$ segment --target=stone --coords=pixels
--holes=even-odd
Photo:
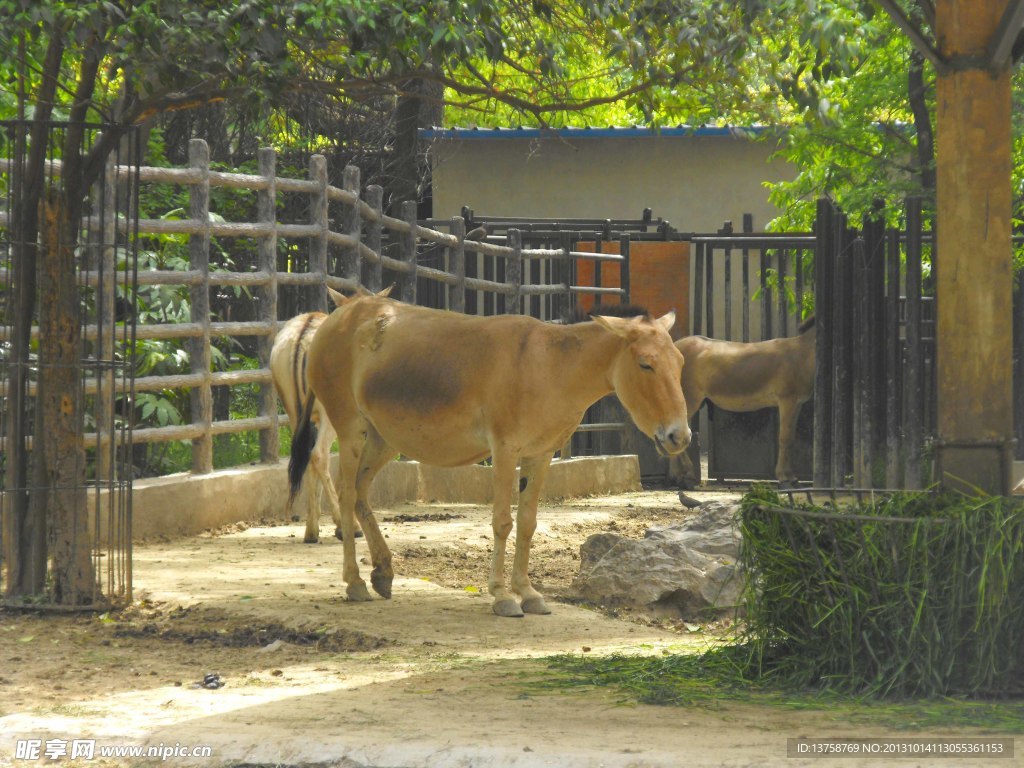
[[[609,607],[620,607],[643,611],[653,615],[687,619],[704,619],[734,612],[740,601],[742,582],[737,565],[740,541],[738,526],[738,505],[721,501],[704,503],[694,516],[679,524],[649,529],[642,540],[611,533],[596,534],[586,540],[580,550],[580,572],[572,585],[580,598]]]

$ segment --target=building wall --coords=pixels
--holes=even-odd
[[[728,219],[740,230],[743,213],[753,213],[755,229],[760,229],[777,214],[763,182],[795,178],[796,170],[784,161],[769,159],[776,146],[774,139],[753,140],[735,135],[636,135],[636,131],[623,131],[623,137],[608,136],[616,131],[600,131],[595,139],[586,137],[586,131],[576,130],[529,138],[516,138],[516,131],[496,132],[441,132],[431,146],[433,173],[433,217],[446,218],[457,215],[465,204],[481,215],[551,218],[640,218],[644,208],[651,207],[654,217],[666,219],[679,231],[714,232]]]

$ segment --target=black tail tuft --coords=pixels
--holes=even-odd
[[[290,498],[293,500],[298,491],[310,460],[312,450],[317,438],[317,430],[311,419],[313,408],[316,401],[314,395],[310,393],[304,405],[298,421],[297,429],[293,436],[288,471],[290,486]]]

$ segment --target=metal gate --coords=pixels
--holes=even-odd
[[[133,221],[137,221],[138,173],[138,160],[134,134],[124,139],[95,181],[83,173],[84,160],[98,153],[104,128],[97,125],[0,122],[0,298],[0,538],[0,575],[5,605],[68,609],[104,607],[131,599],[131,417],[134,364],[136,261]]]
[[[754,233],[752,216],[746,215],[741,233],[734,232],[731,221],[713,235],[693,235],[691,240],[694,251],[694,277],[692,333],[716,339],[743,342],[754,342],[796,334],[805,294],[814,291],[808,280],[816,242],[813,233]],[[705,406],[706,417],[691,413],[695,433],[707,452],[708,479],[721,480],[774,479],[777,454],[778,412],[773,407],[745,413],[728,412],[708,402]],[[800,480],[812,479],[814,404],[805,402],[797,422],[797,441],[793,455],[793,468]]]

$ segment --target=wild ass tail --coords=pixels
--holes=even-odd
[[[290,499],[293,500],[298,491],[310,460],[312,449],[316,442],[317,430],[311,419],[316,399],[313,393],[309,392],[298,420],[295,433],[293,435],[288,471],[290,486]]]

